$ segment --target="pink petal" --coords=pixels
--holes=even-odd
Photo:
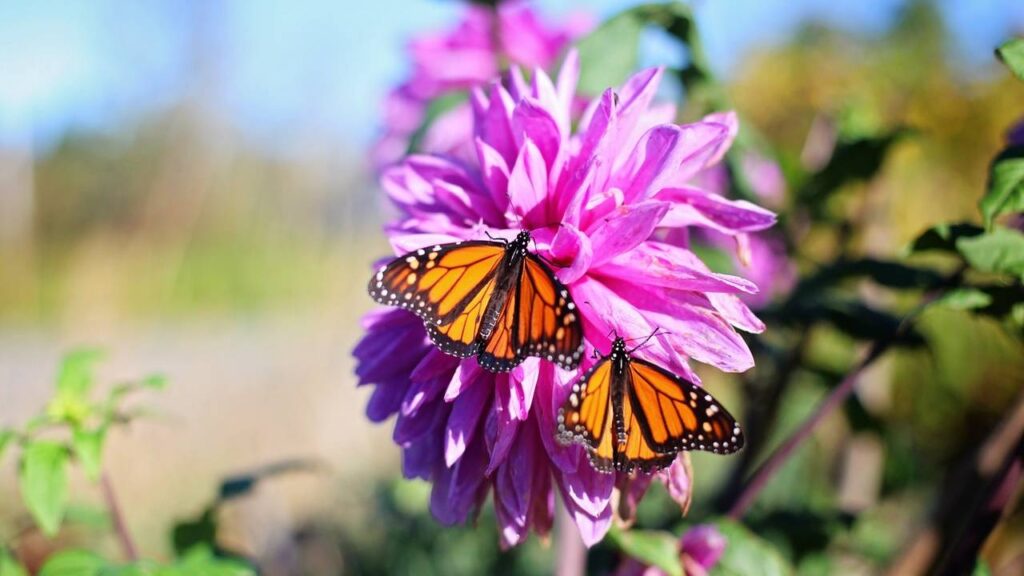
[[[528,141],[533,142],[544,159],[546,166],[554,166],[561,147],[562,136],[557,119],[553,117],[543,103],[531,98],[526,98],[518,102],[513,115],[512,125],[517,144],[523,146]],[[552,87],[550,98],[555,98]]]
[[[509,375],[509,401],[508,406],[510,417],[519,420],[526,420],[529,415],[530,407],[533,401],[534,391],[537,385],[539,362],[539,358],[529,358],[512,370]]]
[[[389,240],[395,254],[400,256],[419,249],[461,241],[463,239],[454,235],[436,234],[406,234],[404,235],[390,235]]]
[[[509,202],[517,214],[522,218],[524,225],[531,227],[545,224],[545,210],[548,191],[547,166],[537,146],[528,139],[524,144],[510,175],[509,184]]]
[[[661,225],[666,226],[702,226],[730,235],[759,231],[773,226],[776,222],[775,213],[743,200],[729,200],[716,194],[710,194],[699,189],[686,187],[664,189],[656,195],[658,199],[672,202],[672,209]]]
[[[599,274],[621,278],[639,284],[659,287],[704,292],[745,293],[757,293],[756,285],[740,277],[710,272],[704,263],[691,252],[683,248],[648,240],[629,252],[621,255],[600,267]]]
[[[725,127],[727,131],[727,135],[716,152],[708,161],[709,165],[717,164],[728,150],[731,146],[739,132],[739,120],[737,114],[733,111],[713,113],[705,116],[701,122],[716,123]]]
[[[712,305],[724,319],[735,327],[750,333],[762,333],[765,329],[765,325],[750,309],[746,304],[735,295],[718,293],[707,293],[706,295]]]
[[[584,275],[590,268],[593,258],[593,250],[590,238],[575,227],[569,224],[563,224],[555,234],[550,244],[549,253],[555,263],[561,266],[556,272],[557,277],[565,284],[571,284]]]
[[[646,240],[652,233],[669,209],[669,203],[657,201],[647,201],[636,204],[622,206],[590,227],[588,233],[593,247],[594,259],[591,265],[597,267],[621,254],[631,250]]]

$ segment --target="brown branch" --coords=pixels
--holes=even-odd
[[[101,476],[100,481],[102,493],[114,526],[115,531],[125,556],[130,562],[134,562],[138,560],[137,549],[131,536],[119,505],[111,482],[108,474],[104,472]]]

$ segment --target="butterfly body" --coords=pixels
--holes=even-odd
[[[667,467],[681,450],[703,450],[726,455],[739,450],[744,442],[739,426],[732,417],[714,398],[695,385],[645,360],[633,357],[626,348],[624,339],[616,338],[609,355],[602,358],[579,380],[573,384],[570,394],[558,414],[558,437],[564,443],[576,442],[585,446],[593,467],[603,472],[640,470],[647,472]]]
[[[417,314],[424,322],[431,341],[445,353],[462,358],[476,356],[481,366],[493,372],[509,371],[529,356],[546,358],[567,369],[577,368],[582,351],[582,326],[569,291],[557,280],[544,262],[528,250],[531,235],[523,230],[511,241],[468,241],[434,246],[405,254],[381,268],[369,284],[369,293],[379,303],[402,307]]]

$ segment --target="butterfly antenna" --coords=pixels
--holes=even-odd
[[[656,328],[651,334],[644,339],[645,340],[629,351],[630,354],[642,348],[652,339],[658,334],[660,328]]]
[[[489,230],[484,230],[485,235],[490,239],[493,241],[497,241],[502,243],[503,244],[508,244],[508,240],[504,238],[500,237],[497,237],[492,235]]]

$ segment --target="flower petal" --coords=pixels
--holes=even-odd
[[[459,395],[452,404],[452,409],[447,421],[445,433],[445,463],[449,468],[464,454],[467,444],[472,441],[490,401],[492,394],[491,388],[485,383],[470,387],[465,393]]]
[[[716,194],[711,194],[695,188],[682,187],[665,189],[657,194],[658,199],[672,202],[672,209],[661,225],[666,226],[702,226],[730,235],[759,231],[773,226],[777,219],[775,213],[743,200],[729,200]]]
[[[522,221],[524,225],[531,228],[544,225],[546,220],[546,204],[548,192],[547,166],[541,152],[531,140],[526,140],[514,165],[510,176],[508,188],[510,204]]]
[[[744,293],[757,293],[757,286],[743,278],[710,272],[705,265],[698,257],[688,250],[663,243],[649,241],[641,244],[627,254],[623,254],[600,267],[599,274],[620,278],[644,285],[702,292]]]
[[[671,207],[668,203],[657,201],[647,201],[636,204],[622,206],[590,227],[588,234],[591,240],[594,257],[591,266],[596,267],[638,246],[648,238]]]
[[[681,539],[681,552],[695,561],[706,570],[712,569],[717,563],[723,554],[727,545],[727,540],[713,525],[706,524],[690,527]]]

